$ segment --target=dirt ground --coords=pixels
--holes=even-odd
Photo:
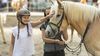
[[[35,44],[36,56],[43,56],[43,45],[44,43],[41,36],[41,30],[40,32],[39,28],[34,28],[33,31],[34,40],[36,40],[34,42]],[[3,39],[2,41],[1,31],[0,34],[0,52],[1,56],[8,56],[9,52],[9,47],[10,39],[11,31],[12,27],[10,28],[4,28],[5,35],[7,44],[4,44],[2,43]],[[69,44],[71,48],[73,48],[77,47],[78,43],[79,45],[80,39],[77,34],[78,33],[74,31],[73,40],[73,42]],[[84,46],[82,43],[82,50],[80,54],[78,55],[81,56],[88,56]],[[72,54],[72,53],[65,49],[66,55],[67,56],[78,56],[76,54]],[[70,30],[68,30],[69,34],[69,38],[70,36]]]

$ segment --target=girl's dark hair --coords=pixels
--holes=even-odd
[[[27,23],[27,30],[28,36],[31,36],[29,29],[29,25]]]
[[[19,39],[20,27],[20,22],[18,20],[18,32],[17,39]]]
[[[44,16],[46,16],[46,8],[44,11]]]
[[[18,34],[17,39],[19,39],[20,29],[20,23],[24,24],[22,25],[26,25],[26,24],[23,23],[22,20],[22,16],[29,15],[30,17],[30,13],[29,10],[25,9],[21,9],[23,10],[19,10],[17,13],[18,26]],[[27,30],[28,36],[32,36],[31,35],[29,31],[29,28],[28,24],[27,24]]]
[[[19,39],[20,29],[20,22],[18,20],[18,32],[17,39]],[[28,36],[32,36],[31,35],[29,31],[29,25],[27,23],[27,32]]]

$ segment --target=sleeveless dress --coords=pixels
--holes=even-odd
[[[31,56],[35,54],[34,44],[32,34],[32,27],[30,23],[28,24],[29,26],[29,32],[31,35],[32,36],[28,36],[27,30],[27,26],[26,26],[22,29],[20,29],[19,38],[20,39],[17,39],[18,33],[18,27],[15,27],[13,30],[13,34],[15,38],[15,40],[13,52],[13,56]]]

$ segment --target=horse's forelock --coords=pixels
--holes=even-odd
[[[58,19],[56,17],[58,9],[58,4],[56,3],[51,6],[51,11],[49,12],[55,11],[55,12],[54,16],[50,19],[50,22],[53,22]]]

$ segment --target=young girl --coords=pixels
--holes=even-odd
[[[18,26],[15,27],[12,32],[11,39],[10,52],[10,56],[30,56],[34,55],[34,45],[33,41],[32,37],[33,39],[32,34],[32,25],[34,27],[40,24],[45,21],[49,18],[53,16],[54,13],[52,13],[44,17],[39,20],[38,19],[35,23],[34,21],[30,22],[30,12],[26,9],[22,9],[18,11],[17,14]]]

